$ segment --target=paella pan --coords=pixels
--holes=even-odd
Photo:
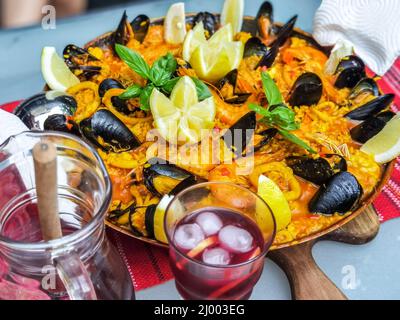
[[[165,207],[174,195],[185,188],[201,181],[221,181],[235,183],[259,193],[275,212],[278,228],[273,249],[304,242],[330,232],[354,218],[374,199],[390,175],[393,163],[365,151],[363,147],[397,117],[390,109],[394,95],[381,93],[375,79],[367,76],[364,62],[352,52],[333,60],[329,48],[322,48],[310,35],[295,27],[297,15],[284,24],[273,22],[273,6],[266,0],[255,17],[240,17],[241,22],[229,20],[226,16],[207,12],[185,14],[181,5],[171,7],[166,17],[153,20],[142,14],[129,21],[125,11],[115,30],[92,40],[83,48],[71,44],[65,47],[62,57],[76,80],[58,98],[69,112],[48,116],[43,125],[45,130],[61,130],[78,135],[94,144],[106,165],[113,184],[113,200],[107,220],[108,226],[135,238],[158,245],[167,245],[163,225]],[[218,191],[223,201],[240,202],[240,195],[230,193],[228,189]],[[31,100],[17,108],[16,113],[21,115]]]

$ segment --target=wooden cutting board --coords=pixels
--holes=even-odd
[[[347,298],[340,290],[322,271],[317,265],[312,255],[312,248],[315,243],[320,240],[329,240],[342,242],[352,244],[363,244],[373,240],[379,231],[380,223],[375,210],[371,204],[368,208],[357,217],[348,223],[323,237],[298,245],[269,252],[268,256],[283,269],[287,276],[291,287],[292,299],[297,300],[345,300]]]

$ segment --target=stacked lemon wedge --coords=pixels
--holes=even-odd
[[[214,82],[220,79],[232,70],[238,68],[243,56],[244,44],[239,41],[233,41],[233,34],[232,25],[229,23],[224,26],[208,39],[206,39],[204,27],[202,22],[200,22],[191,30],[186,35],[183,46],[183,59],[190,62],[191,65],[201,79],[210,82]]]

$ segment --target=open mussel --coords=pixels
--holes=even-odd
[[[350,134],[353,140],[360,143],[364,143],[366,142],[381,131],[390,119],[394,117],[395,113],[391,111],[385,111],[373,116],[371,116],[361,123],[350,130]]]
[[[130,131],[128,127],[111,112],[106,109],[100,109],[93,114],[90,118],[85,119],[80,122],[80,129],[84,137],[85,137],[95,145],[106,152],[122,152],[134,149],[140,146],[140,142],[136,136]]]
[[[375,80],[371,78],[362,78],[352,89],[348,97],[348,99],[352,100],[363,94],[367,93],[371,94],[376,97],[380,95],[379,89],[377,84]]]
[[[256,69],[260,67],[264,67],[264,66],[268,68],[271,67],[275,60],[279,51],[279,47],[277,43],[276,43],[269,47],[256,66],[255,70]]]
[[[144,184],[149,191],[156,196],[161,198],[167,194],[174,195],[184,189],[196,183],[198,179],[193,174],[164,160],[156,158],[151,158],[144,166],[143,170]]]
[[[355,176],[347,171],[341,172],[334,175],[324,184],[320,188],[310,201],[308,206],[311,213],[326,215],[332,215],[336,213],[344,214],[353,209],[358,204],[363,192],[362,188]]]
[[[224,98],[224,101],[230,104],[242,104],[246,102],[248,98],[251,94],[249,93],[237,93],[236,90],[238,71],[239,70],[235,69],[231,71],[221,79],[215,84],[215,87],[220,91]],[[225,90],[229,94],[225,95]]]
[[[124,11],[124,12],[118,26],[113,35],[112,38],[113,43],[112,44],[112,48],[114,49],[115,44],[117,44],[126,45],[133,35],[132,32],[132,28],[130,23],[129,23],[126,11]]]
[[[276,44],[271,47],[267,47],[258,37],[252,37],[246,42],[244,50],[244,58],[252,56],[260,56],[261,58],[257,64],[255,68],[266,66],[267,68],[271,67],[276,58],[279,51],[279,46]]]
[[[72,117],[64,115],[65,114],[53,114],[48,117],[44,122],[43,126],[45,131],[46,130],[59,131],[73,134],[79,136],[80,136],[80,132],[78,124],[74,121],[73,122]]]
[[[51,115],[56,114],[60,114],[68,116],[72,116],[75,112],[77,108],[77,101],[71,96],[61,91],[51,90],[49,91],[39,93],[25,100],[14,110],[14,114],[19,117],[26,126],[30,129],[36,129],[43,130],[45,120]]]
[[[218,21],[216,17],[212,13],[208,12],[200,12],[192,18],[191,17],[190,22],[194,27],[197,23],[201,22],[203,23],[204,29],[208,32],[208,36],[210,36],[214,34],[214,33],[217,29],[218,25]]]
[[[249,112],[242,117],[226,131],[222,137],[227,147],[239,157],[246,149],[247,144],[249,143],[254,133],[256,126],[256,114],[253,110]]]
[[[289,95],[288,103],[292,106],[300,106],[305,105],[310,106],[318,103],[322,95],[323,86],[321,80],[319,76],[315,74],[310,72],[306,72],[299,76],[299,77],[294,84]]]
[[[268,1],[266,1],[262,3],[256,16],[256,18],[258,33],[261,37],[267,39],[270,35],[272,30],[273,18],[273,8],[272,4]]]
[[[147,34],[150,24],[150,18],[147,16],[142,14],[133,19],[130,24],[132,28],[134,34],[134,38],[141,43],[143,42]]]
[[[120,82],[116,80],[111,78],[107,78],[102,81],[99,85],[99,90],[98,88],[99,95],[100,97],[104,97],[104,96],[108,90],[113,89],[124,89],[124,87]],[[129,114],[130,112],[126,101],[121,99],[117,96],[112,96],[111,98],[111,102],[114,107],[120,112],[124,114]]]
[[[326,158],[318,157],[320,158],[310,158],[306,156],[293,156],[286,158],[286,162],[288,166],[292,169],[294,174],[304,179],[317,185],[321,185],[327,182],[334,174],[338,172],[347,170],[347,164],[344,158],[335,154],[326,155]]]
[[[335,83],[335,86],[340,89],[347,87],[348,88],[353,88],[361,79],[365,77],[366,73],[365,72],[365,65],[363,61],[358,57],[354,55],[343,57],[340,61],[335,72],[337,76]]]
[[[281,47],[293,33],[294,26],[297,20],[298,15],[295,15],[285,24],[280,28],[274,41],[270,46],[272,47],[272,46],[276,45],[279,47]]]
[[[254,137],[254,152],[258,151],[259,150],[264,146],[268,144],[276,135],[278,132],[279,131],[275,128],[269,128],[257,133]]]
[[[82,75],[85,79],[89,79],[101,71],[101,67],[88,65],[89,62],[94,61],[100,61],[96,57],[91,54],[85,49],[84,49],[72,44],[69,44],[64,48],[63,53],[63,57],[66,64],[69,68],[72,71],[78,76]]]
[[[369,117],[377,114],[383,110],[390,106],[394,99],[394,94],[386,94],[377,97],[374,99],[366,103],[347,113],[347,114],[344,116],[353,120],[365,120]]]

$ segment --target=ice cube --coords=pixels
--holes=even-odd
[[[210,249],[206,249],[203,253],[202,258],[204,263],[215,265],[228,265],[230,262],[230,253],[226,250],[222,248],[218,247]]]
[[[195,223],[191,224],[185,224],[178,227],[175,232],[174,237],[174,241],[177,246],[181,248],[186,250],[190,250],[196,247],[205,237],[204,233],[199,225]]]
[[[243,253],[247,252],[251,250],[253,246],[253,238],[251,234],[246,230],[232,225],[224,226],[220,231],[218,235],[221,246],[230,251],[238,253]]]
[[[210,236],[218,233],[221,228],[222,228],[223,224],[220,218],[214,213],[210,211],[206,211],[198,215],[196,219],[196,223],[201,227],[204,233],[208,236]]]

